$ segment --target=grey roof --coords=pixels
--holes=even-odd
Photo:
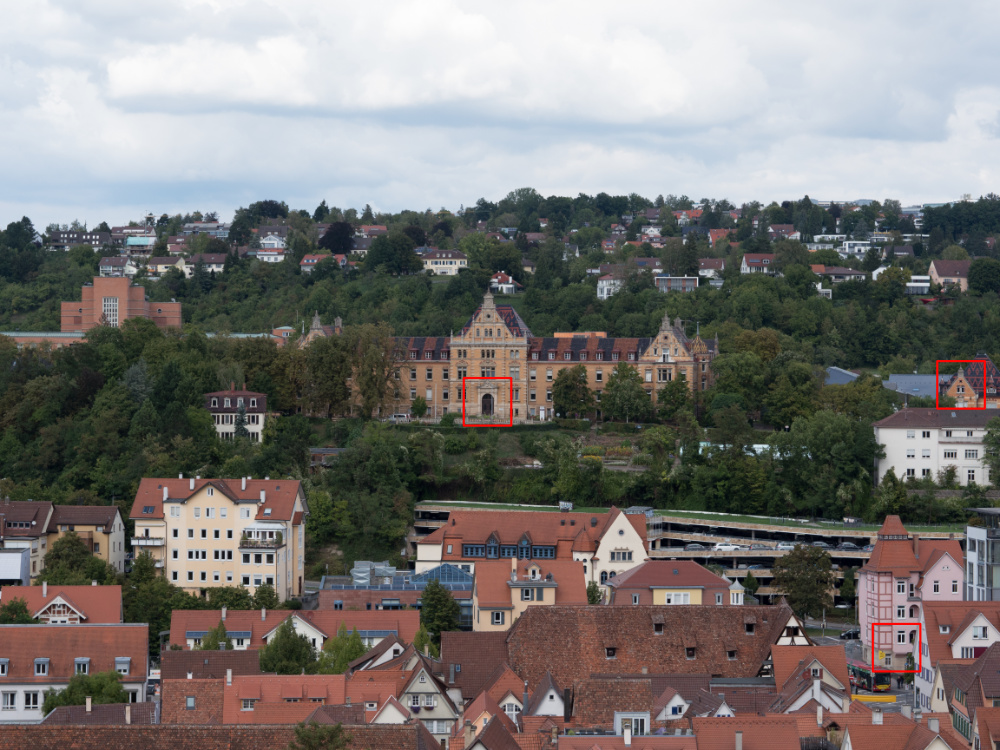
[[[826,372],[825,385],[843,385],[851,383],[859,377],[859,375],[844,369],[834,366],[826,367]]]
[[[937,391],[934,375],[899,374],[901,375],[890,375],[887,380],[883,381],[883,387],[899,393],[923,397],[935,398]],[[944,375],[937,378],[940,383],[946,382],[951,376]]]
[[[993,410],[963,409],[939,409],[931,408],[905,408],[873,424],[875,428],[904,429],[937,428],[984,428],[990,420],[997,416]]]

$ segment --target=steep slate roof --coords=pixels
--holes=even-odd
[[[122,623],[122,594],[120,585],[108,586],[63,586],[47,584],[46,589],[48,594],[43,596],[43,586],[5,586],[0,589],[0,603],[6,603],[15,599],[23,599],[30,614],[35,616],[57,598],[61,598],[76,609],[81,612],[84,622],[92,624]]]
[[[140,483],[130,515],[133,520],[164,518],[163,503],[164,488],[167,488],[168,499],[185,501],[205,487],[211,485],[234,503],[252,503],[257,507],[256,520],[292,520],[296,497],[301,493],[301,481],[288,479],[268,480],[247,479],[245,490],[241,479],[194,479],[191,490],[191,479],[143,478]],[[265,503],[259,504],[261,491],[265,491]],[[263,515],[269,509],[271,514]]]
[[[157,704],[153,700],[128,704],[109,704],[93,705],[89,711],[85,705],[60,706],[49,713],[41,722],[46,725],[126,725],[125,712],[126,705],[130,707],[129,723],[135,725],[149,725],[158,723],[156,719]]]
[[[75,658],[89,658],[91,674],[116,670],[115,658],[126,657],[130,659],[130,678],[135,681],[145,679],[148,660],[148,626],[144,624],[78,624],[68,625],[41,624],[37,625],[0,625],[0,643],[2,647],[2,657],[8,659],[7,682],[28,683],[47,683],[68,682],[75,672]],[[49,658],[48,676],[36,677],[34,673],[35,658]]]
[[[450,337],[397,337],[396,341],[398,346],[407,353],[402,356],[411,357],[405,361],[409,366],[418,367],[421,362],[440,360],[448,360],[450,355]],[[417,353],[416,359],[412,357],[409,353]],[[429,353],[430,357],[425,356]]]
[[[315,628],[328,637],[334,637],[342,623],[350,633],[355,627],[359,631],[391,631],[404,641],[411,642],[419,626],[419,613],[415,610],[374,610],[370,611],[330,610],[275,610],[265,611],[262,618],[262,610],[228,610],[225,622],[227,633],[250,633],[248,647],[253,650],[264,646],[264,636],[274,630],[287,618],[296,617]],[[217,627],[221,619],[221,610],[173,610],[171,617],[171,643],[187,648],[187,632],[203,633]]]
[[[707,607],[698,605],[639,606],[626,607],[536,607],[527,609],[507,633],[508,660],[515,672],[531,683],[541,679],[544,666],[562,685],[584,679],[597,672],[640,672],[644,666],[652,672],[705,673],[726,677],[755,677],[793,614],[788,606]],[[745,623],[755,621],[754,633],[746,634]],[[688,647],[696,648],[695,658],[687,659]],[[737,658],[731,661],[726,654],[731,650],[737,650]],[[661,634],[654,633],[654,623],[663,625]],[[606,648],[615,648],[614,658],[608,658]]]
[[[978,396],[984,395],[984,388],[992,388],[996,392],[1000,387],[1000,371],[988,356],[983,353],[978,353],[973,361],[965,363],[960,371]],[[942,386],[942,392],[947,391],[957,378],[959,373],[957,373]]]
[[[914,543],[897,515],[889,515],[878,533],[878,538],[870,557],[861,570],[872,572],[890,572],[895,576],[909,576],[912,572],[926,573],[935,562],[944,554],[949,554],[959,567],[963,565],[964,555],[959,541],[951,539],[919,539],[919,556],[914,553]]]
[[[261,674],[258,650],[193,651],[168,649],[161,653],[161,679],[186,679],[189,672],[193,679],[224,679],[228,670],[232,670],[233,676]]]
[[[58,525],[89,525],[105,527],[109,534],[115,518],[119,515],[117,506],[91,506],[55,505],[47,529],[49,533],[57,531]]]

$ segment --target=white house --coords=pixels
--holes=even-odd
[[[146,685],[148,677],[148,626],[144,624],[43,624],[39,625],[0,625],[0,723],[38,723],[44,718],[41,710],[47,690],[63,691],[74,675],[116,671],[120,676],[122,686],[130,697],[130,702],[146,701]]]
[[[943,471],[954,467],[957,482],[962,485],[977,484],[987,485],[990,481],[989,469],[984,461],[985,453],[983,442],[986,425],[996,414],[989,410],[918,408],[905,408],[873,424],[875,440],[884,447],[885,457],[877,461],[876,481],[880,482],[891,468],[899,478],[937,477]]]
[[[777,273],[774,267],[776,254],[768,253],[754,254],[748,253],[743,256],[741,267],[741,274],[752,274],[756,273],[770,275],[776,275]]]
[[[606,300],[620,289],[623,283],[622,279],[612,274],[605,274],[598,279],[597,290],[597,298],[601,300]]]
[[[457,275],[460,269],[467,267],[468,262],[465,254],[456,250],[441,250],[437,249],[422,255],[424,270],[439,275]]]
[[[937,603],[925,602],[923,609],[920,650],[921,668],[915,677],[920,706],[928,711],[934,698],[933,687],[936,680],[935,671],[942,659],[976,659],[993,644],[1000,641],[1000,602],[945,602]]]

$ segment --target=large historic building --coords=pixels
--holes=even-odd
[[[974,359],[965,361],[964,365],[946,383],[940,384],[941,394],[953,398],[957,408],[984,409],[1000,409],[1000,396],[997,391],[1000,386],[1000,372],[986,353],[978,353]]]
[[[439,417],[448,413],[463,413],[463,384],[465,419],[481,423],[506,423],[548,419],[554,416],[552,386],[562,369],[582,364],[586,368],[588,387],[594,392],[600,409],[601,394],[609,376],[618,363],[626,363],[638,370],[650,399],[655,402],[656,392],[674,378],[684,377],[693,393],[706,389],[714,383],[710,363],[718,352],[718,341],[687,336],[679,319],[671,320],[665,316],[656,335],[649,338],[610,338],[603,332],[557,333],[551,337],[536,337],[511,305],[496,305],[492,293],[486,293],[482,304],[458,334],[447,337],[413,337],[397,339],[400,356],[400,400],[391,411],[407,412],[415,398],[422,397],[428,405],[428,416]],[[339,333],[340,319],[335,327],[322,326],[317,315],[304,342]]]
[[[102,324],[118,327],[126,320],[132,318],[149,318],[160,328],[181,327],[181,304],[176,302],[149,302],[145,295],[145,287],[133,284],[130,279],[122,277],[94,277],[93,282],[82,287],[80,302],[61,302],[61,332],[85,331]]]

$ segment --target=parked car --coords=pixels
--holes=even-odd
[[[821,541],[814,541],[811,546],[826,550],[833,549],[831,545],[825,542]]]
[[[749,570],[754,570],[765,569],[765,566],[761,564],[754,564],[749,566],[748,567]]]
[[[690,543],[685,545],[684,549],[689,551],[694,550],[704,550],[707,548],[703,545],[698,543]]]
[[[751,544],[750,547],[751,550],[771,550],[772,548],[771,546],[764,544]]]
[[[859,628],[851,628],[840,632],[839,638],[843,640],[856,640],[860,638],[860,632]]]
[[[779,542],[775,548],[778,551],[791,551],[795,549],[796,544],[791,542]]]
[[[725,543],[722,542],[714,544],[713,551],[740,551],[740,546],[736,544],[732,543]]]
[[[864,552],[872,552],[874,549],[874,545],[869,544],[862,547],[861,550]]]
[[[837,550],[848,551],[860,551],[860,548],[855,544],[849,541],[845,541],[837,545]]]

